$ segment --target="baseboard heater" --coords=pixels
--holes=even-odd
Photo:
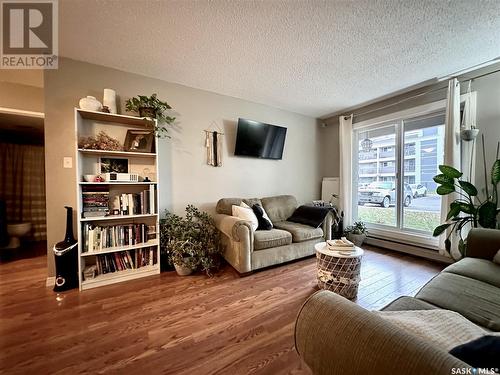
[[[442,255],[436,250],[412,244],[404,243],[397,240],[388,240],[388,239],[370,235],[366,239],[365,243],[375,246],[387,249],[405,253],[420,257],[437,261],[445,263],[452,263],[453,261],[449,258]]]

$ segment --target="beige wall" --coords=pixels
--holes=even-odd
[[[44,92],[42,87],[36,87],[12,82],[2,81],[0,75],[0,107],[37,112],[44,112]]]
[[[315,119],[297,114],[234,98],[99,66],[67,59],[60,59],[58,70],[45,71],[45,124],[48,246],[64,238],[64,205],[76,206],[75,169],[63,169],[63,156],[74,156],[75,133],[73,108],[78,105],[79,98],[90,94],[102,100],[102,89],[114,88],[120,96],[121,107],[124,112],[124,102],[130,95],[158,93],[159,97],[168,101],[178,114],[178,124],[171,133],[172,139],[160,141],[159,159],[160,167],[160,206],[181,213],[189,202],[211,212],[219,198],[232,196],[257,197],[279,194],[294,194],[301,203],[318,198],[320,193],[320,166],[319,129]],[[288,127],[283,161],[233,157],[237,117],[242,117]],[[209,128],[214,121],[225,133],[222,168],[206,166],[203,130]],[[53,275],[53,260],[49,251],[49,275]]]

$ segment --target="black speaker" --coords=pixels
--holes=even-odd
[[[53,248],[55,261],[56,275],[54,289],[55,292],[64,291],[78,287],[78,243],[75,239],[73,233],[72,207],[65,206],[67,211],[66,226],[66,232],[64,240],[55,244]]]

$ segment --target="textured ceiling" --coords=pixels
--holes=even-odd
[[[94,63],[236,97],[318,117],[377,98],[424,81],[460,70],[500,56],[500,0],[404,1],[383,0],[329,1],[264,0],[260,1],[200,1],[72,0],[60,2],[60,54],[66,57]]]

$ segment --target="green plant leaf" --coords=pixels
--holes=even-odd
[[[456,217],[461,211],[460,203],[454,202],[453,201],[450,205],[450,209],[447,215],[446,221]]]
[[[478,209],[478,221],[480,225],[484,228],[496,228],[496,219],[497,209],[496,204],[490,201],[485,201]]]
[[[445,175],[451,178],[458,178],[462,176],[462,172],[459,171],[453,167],[446,165],[439,165],[439,170]]]
[[[449,238],[447,238],[444,243],[445,244],[445,248],[448,253],[450,252],[451,248],[451,242]]]
[[[452,185],[445,184],[447,185],[443,185],[439,186],[436,190],[436,193],[440,195],[445,195],[455,192],[455,187]]]
[[[464,257],[466,252],[466,244],[463,239],[460,239],[458,245],[458,249],[462,257]]]
[[[499,182],[500,184],[500,159],[494,162],[491,173],[491,178],[493,185],[495,185],[496,186]]]
[[[477,196],[478,192],[477,188],[472,184],[469,182],[460,180],[458,181],[461,187],[464,191],[466,193],[470,196]]]
[[[477,209],[476,208],[473,204],[459,202],[460,211],[467,214],[473,215],[475,214]]]
[[[449,184],[453,185],[454,183],[454,179],[450,177],[443,174],[439,174],[435,176],[434,175],[433,179],[436,183],[441,184]]]
[[[452,225],[451,223],[447,223],[440,225],[434,229],[433,234],[434,237],[436,237],[442,234],[446,229]]]

